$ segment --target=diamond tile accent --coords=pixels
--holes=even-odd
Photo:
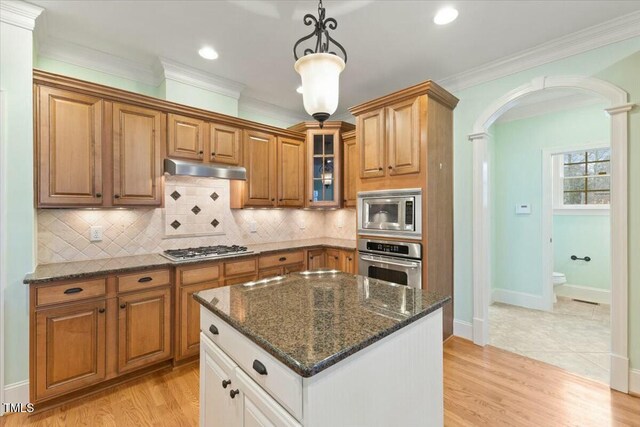
[[[177,230],[181,225],[180,221],[174,220],[170,225],[175,229]]]
[[[198,215],[198,213],[202,210],[196,205],[190,210],[196,215]]]
[[[219,195],[215,192],[213,192],[210,196],[211,199],[215,202],[219,197]]]
[[[211,223],[211,225],[215,228],[219,225],[219,221],[216,219],[214,219]]]
[[[173,199],[177,201],[181,196],[181,195],[178,191],[175,191],[169,195],[173,198]]]

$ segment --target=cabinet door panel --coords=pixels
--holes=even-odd
[[[114,103],[113,108],[113,129],[114,205],[162,205],[162,142],[164,138],[162,125],[164,113],[154,110],[122,104]]]
[[[313,270],[323,268],[325,267],[325,253],[324,249],[318,249],[316,250],[312,250],[308,251],[307,270]]]
[[[245,153],[244,160],[244,165],[247,171],[247,176],[245,198],[245,206],[275,206],[275,196],[274,191],[276,187],[275,154],[275,138],[271,135],[263,133],[250,131],[245,131],[245,142],[244,147]]]
[[[232,165],[236,165],[240,164],[241,146],[241,130],[237,128],[215,124],[210,124],[210,146],[211,150],[210,157],[212,162],[223,163]]]
[[[364,178],[381,177],[386,175],[385,166],[385,130],[384,109],[375,111],[360,115],[357,120],[357,142],[360,152],[360,177]]]
[[[35,394],[37,399],[47,398],[72,391],[105,380],[106,328],[105,301],[99,301],[94,303],[74,304],[60,308],[43,310],[36,313],[36,338],[35,361],[36,365]]]
[[[204,427],[242,427],[242,399],[239,395],[232,399],[229,392],[238,388],[234,376],[234,370],[237,365],[213,344],[209,340],[206,336],[202,335],[201,340],[200,377],[200,425]],[[230,381],[226,387],[221,386],[223,381]]]
[[[172,157],[196,160],[202,160],[204,155],[204,122],[200,120],[174,114],[168,114],[168,156]]]
[[[143,292],[118,298],[119,311],[118,326],[118,349],[119,353],[118,362],[119,372],[127,371],[169,358],[171,354],[171,317],[170,313],[171,303],[170,288],[153,291]]]
[[[419,112],[420,98],[416,98],[411,100],[401,102],[387,107],[388,128],[388,139],[387,143],[388,151],[389,175],[399,175],[419,172],[420,162],[420,127]]]
[[[38,149],[39,163],[38,178],[39,196],[38,201],[40,206],[57,205],[98,206],[102,204],[102,153],[103,137],[102,130],[104,102],[99,98],[53,88],[38,87],[39,110],[38,121]]]
[[[343,202],[345,207],[356,207],[357,193],[358,167],[358,154],[355,136],[353,137],[344,139],[344,198]]]
[[[340,251],[336,249],[327,249],[326,252],[326,268],[339,270],[341,269],[340,256]]]
[[[258,279],[264,279],[279,276],[283,274],[283,268],[281,267],[273,267],[275,268],[270,268],[262,270],[260,270],[258,275]]]
[[[220,285],[217,281],[203,283],[182,287],[180,289],[180,320],[179,342],[177,348],[176,360],[191,356],[197,355],[200,347],[200,305],[193,297],[193,293],[204,290],[219,287]]]
[[[247,375],[239,368],[239,367],[235,367],[235,375],[241,395],[235,398],[241,397],[243,401],[243,409],[244,427],[302,427],[299,423],[278,403]]]
[[[356,274],[355,259],[355,251],[341,251],[341,267],[341,271],[352,274]]]
[[[277,146],[278,203],[279,206],[296,207],[304,207],[304,141],[278,137]]]
[[[308,145],[307,149],[308,153],[307,161],[308,165],[307,184],[308,207],[319,207],[323,208],[340,207],[342,199],[341,192],[342,188],[341,181],[342,150],[341,139],[339,130],[333,130],[329,129],[321,130],[314,129],[307,132]]]

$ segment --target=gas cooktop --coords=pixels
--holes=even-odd
[[[222,245],[217,245],[215,246],[207,246],[192,248],[169,250],[164,251],[163,256],[175,262],[205,259],[214,259],[238,255],[241,254],[249,254],[253,252],[244,246],[234,245],[230,246]]]

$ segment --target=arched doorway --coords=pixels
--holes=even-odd
[[[628,93],[605,81],[590,77],[574,76],[542,76],[534,79],[529,83],[512,90],[491,104],[476,120],[472,133],[468,136],[473,146],[473,341],[479,345],[485,345],[488,341],[488,308],[490,299],[491,279],[490,267],[491,263],[490,238],[491,232],[491,195],[489,183],[489,148],[491,137],[488,131],[491,125],[503,114],[518,104],[527,95],[548,89],[567,88],[593,93],[605,100],[608,106],[605,110],[611,118],[611,165],[613,170],[611,184],[611,263],[612,267],[611,286],[611,333],[612,337],[610,363],[611,367],[610,387],[628,393],[629,364],[628,353],[628,295],[627,188],[628,113],[635,105],[628,103]]]

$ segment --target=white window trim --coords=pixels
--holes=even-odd
[[[597,149],[601,149],[610,148],[610,145],[605,142],[595,142],[586,144],[578,148],[565,151],[565,152],[554,154],[553,159],[553,186],[552,190],[553,198],[553,215],[600,215],[605,216],[610,214],[610,205],[565,205],[563,202],[563,192],[559,190],[563,187],[563,163],[560,157],[565,154],[581,151],[589,151]]]

